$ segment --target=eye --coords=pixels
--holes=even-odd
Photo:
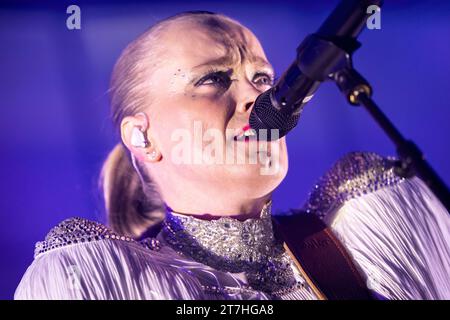
[[[221,71],[215,71],[209,73],[205,76],[200,79],[195,85],[196,86],[204,85],[213,86],[218,86],[226,88],[230,86],[231,82],[231,79],[227,72]]]
[[[253,78],[253,82],[258,85],[268,86],[272,86],[274,84],[274,80],[273,76],[263,72],[259,72],[255,74]]]

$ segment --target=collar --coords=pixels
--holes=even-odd
[[[214,220],[205,220],[167,210],[160,237],[177,252],[218,270],[234,273],[245,272],[250,285],[255,289],[265,291],[275,291],[284,287],[295,285],[295,280],[291,265],[291,259],[285,251],[281,242],[274,237],[271,212],[271,202],[268,202],[261,211],[259,218],[252,218],[242,221],[229,217],[224,217]]]

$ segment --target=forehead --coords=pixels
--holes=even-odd
[[[236,65],[244,62],[261,63],[267,60],[263,50],[258,40],[251,31],[239,24],[224,19],[212,18],[199,20],[185,20],[172,22],[166,30],[160,40],[164,42],[166,59],[173,62],[183,63],[185,67],[194,67],[207,61],[217,60],[217,64],[230,65]]]

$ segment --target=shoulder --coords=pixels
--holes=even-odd
[[[302,209],[308,213],[312,213],[323,219],[333,213],[347,201],[369,194],[386,187],[396,185],[406,180],[398,174],[399,160],[393,157],[383,157],[375,153],[367,152],[352,152],[346,154],[333,164],[331,168],[318,180],[311,191],[307,200]]]
[[[172,266],[174,258],[171,251],[154,238],[148,238],[141,241],[137,241],[129,237],[118,234],[106,226],[100,223],[81,218],[71,218],[63,221],[49,231],[45,239],[36,244],[34,261],[27,269],[15,293],[15,299],[164,299],[169,297],[188,298],[192,291],[184,290],[185,286],[196,286],[195,279],[186,274],[182,274],[177,268]],[[177,288],[166,285],[172,280],[177,282]],[[178,294],[176,290],[180,290],[183,294]]]
[[[159,241],[153,238],[148,238],[142,241],[136,241],[131,237],[120,235],[101,223],[78,217],[72,217],[61,222],[50,230],[43,241],[36,242],[34,257],[36,258],[40,255],[53,250],[81,244],[92,243],[104,240],[109,240],[135,244],[149,249],[157,251],[160,249],[160,245]]]
[[[383,157],[377,154],[365,152],[353,152],[346,155],[340,159],[322,176],[314,187],[303,209],[320,217],[329,226],[342,242],[367,278],[369,287],[386,297],[398,299],[447,299],[450,295],[450,224],[450,216],[445,208],[421,179],[415,176],[404,178],[398,174],[398,160],[392,157]]]

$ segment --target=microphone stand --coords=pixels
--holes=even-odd
[[[405,138],[379,108],[371,98],[372,92],[371,86],[354,68],[352,62],[352,54],[362,45],[355,39],[367,23],[367,7],[373,5],[382,6],[383,0],[342,0],[322,25],[317,32],[306,37],[297,49],[296,59],[270,92],[262,95],[254,102],[259,104],[264,121],[255,113],[253,124],[251,115],[250,122],[256,128],[284,128],[281,132],[284,135],[297,124],[299,115],[305,103],[309,101],[321,82],[328,80],[333,80],[344,95],[349,103],[356,106],[362,105],[369,113],[395,145],[397,154],[399,159],[395,171],[399,176],[407,178],[417,175],[424,182],[450,213],[450,191],[444,182],[427,162],[422,152],[414,142]]]
[[[372,99],[372,89],[370,85],[353,67],[351,55],[360,45],[354,38],[346,38],[324,39],[317,35],[313,35],[313,41],[320,43],[319,47],[326,48],[325,50],[336,50],[341,51],[340,59],[336,63],[331,73],[327,77],[335,82],[350,104],[356,106],[363,106],[395,145],[397,154],[399,159],[396,167],[394,169],[397,174],[402,177],[409,178],[413,176],[417,176],[422,179],[425,183],[450,213],[450,193],[448,188],[444,182],[425,159],[424,155],[417,145],[412,141],[406,139],[380,109]]]
[[[354,68],[352,62],[352,55],[361,45],[356,39],[366,23],[366,9],[368,5],[382,5],[382,0],[342,0],[316,33],[310,35],[298,46],[296,59],[270,92],[259,97],[260,115],[255,113],[252,126],[259,128],[282,128],[285,135],[295,125],[302,108],[311,98],[320,83],[326,80],[333,80],[351,105],[364,107],[396,146],[398,158],[393,170],[398,175],[405,178],[416,176],[420,177],[450,214],[450,195],[449,190],[443,181],[426,161],[423,154],[413,141],[405,139],[372,99],[372,87]],[[274,225],[283,240],[286,250],[319,298],[344,299],[367,299],[364,282],[348,275],[355,275],[354,266],[345,264],[352,259],[345,257],[345,249],[339,245],[339,240],[321,236],[332,235],[323,224],[305,220],[315,216],[309,215],[292,214],[284,216],[273,217]],[[339,271],[330,277],[330,271]]]

